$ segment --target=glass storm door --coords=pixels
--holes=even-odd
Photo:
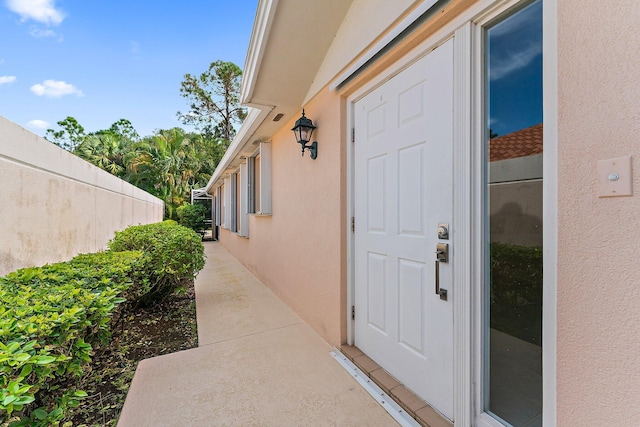
[[[485,232],[484,257],[485,266],[484,295],[484,410],[503,423],[515,426],[542,426],[542,420],[542,226],[543,141],[542,136],[542,0],[536,0],[502,15],[484,28],[485,67],[486,132]]]

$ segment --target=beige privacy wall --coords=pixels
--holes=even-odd
[[[70,259],[77,254],[100,251],[113,236],[114,232],[130,225],[158,222],[162,220],[164,207],[161,200],[125,182],[9,121],[0,116],[0,276],[22,267],[33,266]]]

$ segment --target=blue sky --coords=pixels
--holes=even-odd
[[[538,0],[495,26],[488,30],[489,90],[489,126],[493,132],[502,135],[541,123],[543,119],[542,74],[542,1]]]
[[[122,118],[129,119],[141,136],[151,135],[155,130],[182,126],[176,117],[176,111],[187,111],[187,104],[179,93],[180,83],[185,73],[200,74],[215,60],[231,61],[243,68],[258,0],[185,0],[181,1],[115,0],[0,0],[0,115],[42,136],[48,128],[57,128],[56,123],[68,116],[74,116],[87,132],[108,128],[114,122]]]

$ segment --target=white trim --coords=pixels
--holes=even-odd
[[[485,392],[484,373],[485,326],[484,287],[486,272],[483,243],[485,239],[484,232],[485,204],[483,199],[485,180],[483,173],[484,168],[485,150],[484,144],[476,143],[472,153],[472,162],[476,179],[472,186],[473,226],[471,248],[474,255],[472,262],[472,276],[476,278],[477,285],[473,287],[472,304],[472,341],[473,345],[472,358],[474,389],[473,393],[474,423],[480,427],[495,427],[502,425],[484,411],[484,396]],[[472,46],[473,58],[472,95],[473,109],[471,118],[472,126],[472,141],[484,141],[484,117],[485,113],[483,69],[483,43],[481,20],[488,15],[487,9],[491,15],[499,5],[486,9],[473,21],[473,42]]]
[[[259,193],[260,200],[260,210],[259,214],[264,215],[272,215],[272,151],[271,143],[267,142],[264,142],[260,144],[260,195]]]
[[[225,174],[229,168],[233,166],[233,162],[237,159],[242,151],[249,142],[251,138],[258,128],[264,121],[273,108],[265,106],[260,108],[248,108],[247,116],[236,136],[231,144],[226,151],[223,157],[205,187],[208,193]]]
[[[555,427],[557,422],[557,393],[556,389],[557,367],[557,272],[558,250],[557,246],[558,226],[558,58],[557,38],[558,33],[557,0],[544,0],[543,7],[543,120],[544,124],[543,133],[544,148],[543,155],[544,180],[543,185],[543,263],[544,267],[543,284],[543,425],[547,427]]]
[[[231,232],[238,233],[239,228],[238,207],[239,200],[238,199],[238,186],[239,182],[238,175],[239,170],[236,170],[230,174],[230,217],[229,228]]]
[[[230,230],[231,220],[231,180],[230,176],[224,177],[223,189],[224,211],[223,224],[223,228]]]
[[[255,187],[256,179],[255,175],[256,161],[256,154],[254,153],[246,159],[247,165],[247,214],[254,214],[256,210],[255,205],[256,194]]]
[[[423,2],[397,25],[377,43],[366,52],[352,65],[333,82],[331,86],[332,91],[341,85],[368,62],[384,49],[398,36],[409,27],[433,6],[439,0],[429,0]]]
[[[258,2],[258,6],[250,40],[248,51],[245,62],[243,76],[241,86],[241,103],[247,103],[252,98],[255,86],[259,77],[259,69],[262,63],[268,39],[268,31],[271,27],[277,8],[278,0],[263,0]]]
[[[471,265],[473,254],[471,250],[473,223],[472,184],[477,173],[472,161],[472,113],[473,109],[471,88],[473,71],[472,48],[472,23],[468,22],[456,31],[454,41],[454,98],[453,173],[454,181],[452,237],[452,245],[456,254],[456,261],[453,266],[455,283],[459,287],[453,292],[454,316],[454,354],[460,356],[454,358],[454,418],[457,425],[468,426],[472,425],[472,406],[473,398],[472,375],[472,296],[473,272]]]
[[[240,218],[238,218],[238,235],[245,237],[249,237],[249,218],[248,214],[249,192],[249,181],[248,166],[246,161],[240,164],[240,177],[239,181],[240,191]]]
[[[215,197],[215,225],[220,227],[223,225],[221,220],[222,218],[222,207],[223,205],[221,197],[222,197],[222,186],[220,186],[215,189],[216,196]]]
[[[346,168],[347,184],[346,195],[347,217],[345,223],[346,223],[347,247],[347,305],[346,309],[347,313],[347,343],[352,346],[355,342],[355,321],[352,317],[352,308],[355,304],[355,233],[352,227],[352,217],[355,222],[355,174],[354,170],[355,146],[358,136],[354,134],[355,130],[355,104],[356,100],[352,97],[347,100],[347,135],[345,139],[348,145],[346,152],[347,159]]]
[[[544,250],[545,256],[544,260],[543,341],[543,425],[555,426],[555,348],[555,285],[552,290],[548,289],[549,268],[555,282],[555,251],[547,247],[549,240],[556,237],[555,231],[556,217],[550,218],[551,213],[546,211],[550,208],[555,215],[557,207],[555,196],[550,200],[547,186],[556,186],[557,174],[549,170],[549,159],[555,164],[556,150],[548,146],[547,121],[555,122],[557,115],[557,108],[548,115],[548,103],[547,70],[545,67],[543,88],[544,108],[544,151],[543,196]],[[473,36],[474,68],[479,71],[473,78],[473,105],[478,107],[473,113],[474,141],[484,141],[484,121],[485,113],[483,67],[483,27],[503,13],[530,0],[499,0],[483,10],[473,21],[475,25]],[[499,427],[504,425],[500,420],[484,411],[484,348],[485,344],[484,315],[484,286],[476,286],[473,293],[474,308],[473,349],[475,424],[481,427]],[[484,178],[473,185],[474,226],[472,251],[475,255],[473,262],[473,276],[483,278],[487,273],[483,256],[483,242],[486,238],[482,220],[484,213],[483,188]],[[481,172],[484,167],[484,151],[486,147],[482,144],[473,144],[476,150],[473,154],[473,167]],[[549,320],[547,293],[553,291],[553,320]],[[547,412],[552,412],[554,421],[547,424],[546,416]],[[546,65],[549,50],[544,44],[544,62]],[[545,357],[553,358],[553,367],[545,364]],[[552,384],[546,384],[549,375],[554,375]],[[544,0],[543,14],[548,5],[549,0]],[[543,45],[547,29],[546,25],[543,29]],[[554,335],[550,338],[548,328],[552,328]],[[547,349],[548,339],[553,339],[553,343]],[[546,16],[543,16],[543,25],[545,25]],[[553,259],[549,252],[553,252]]]

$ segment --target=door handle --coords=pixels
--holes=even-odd
[[[436,248],[436,260],[439,262],[448,263],[449,253],[449,245],[446,243],[437,243]]]
[[[440,289],[440,280],[439,267],[440,263],[447,263],[448,261],[449,250],[448,249],[448,244],[444,243],[438,243],[436,247],[435,276],[435,293],[439,295],[441,300],[447,300],[447,289]]]

